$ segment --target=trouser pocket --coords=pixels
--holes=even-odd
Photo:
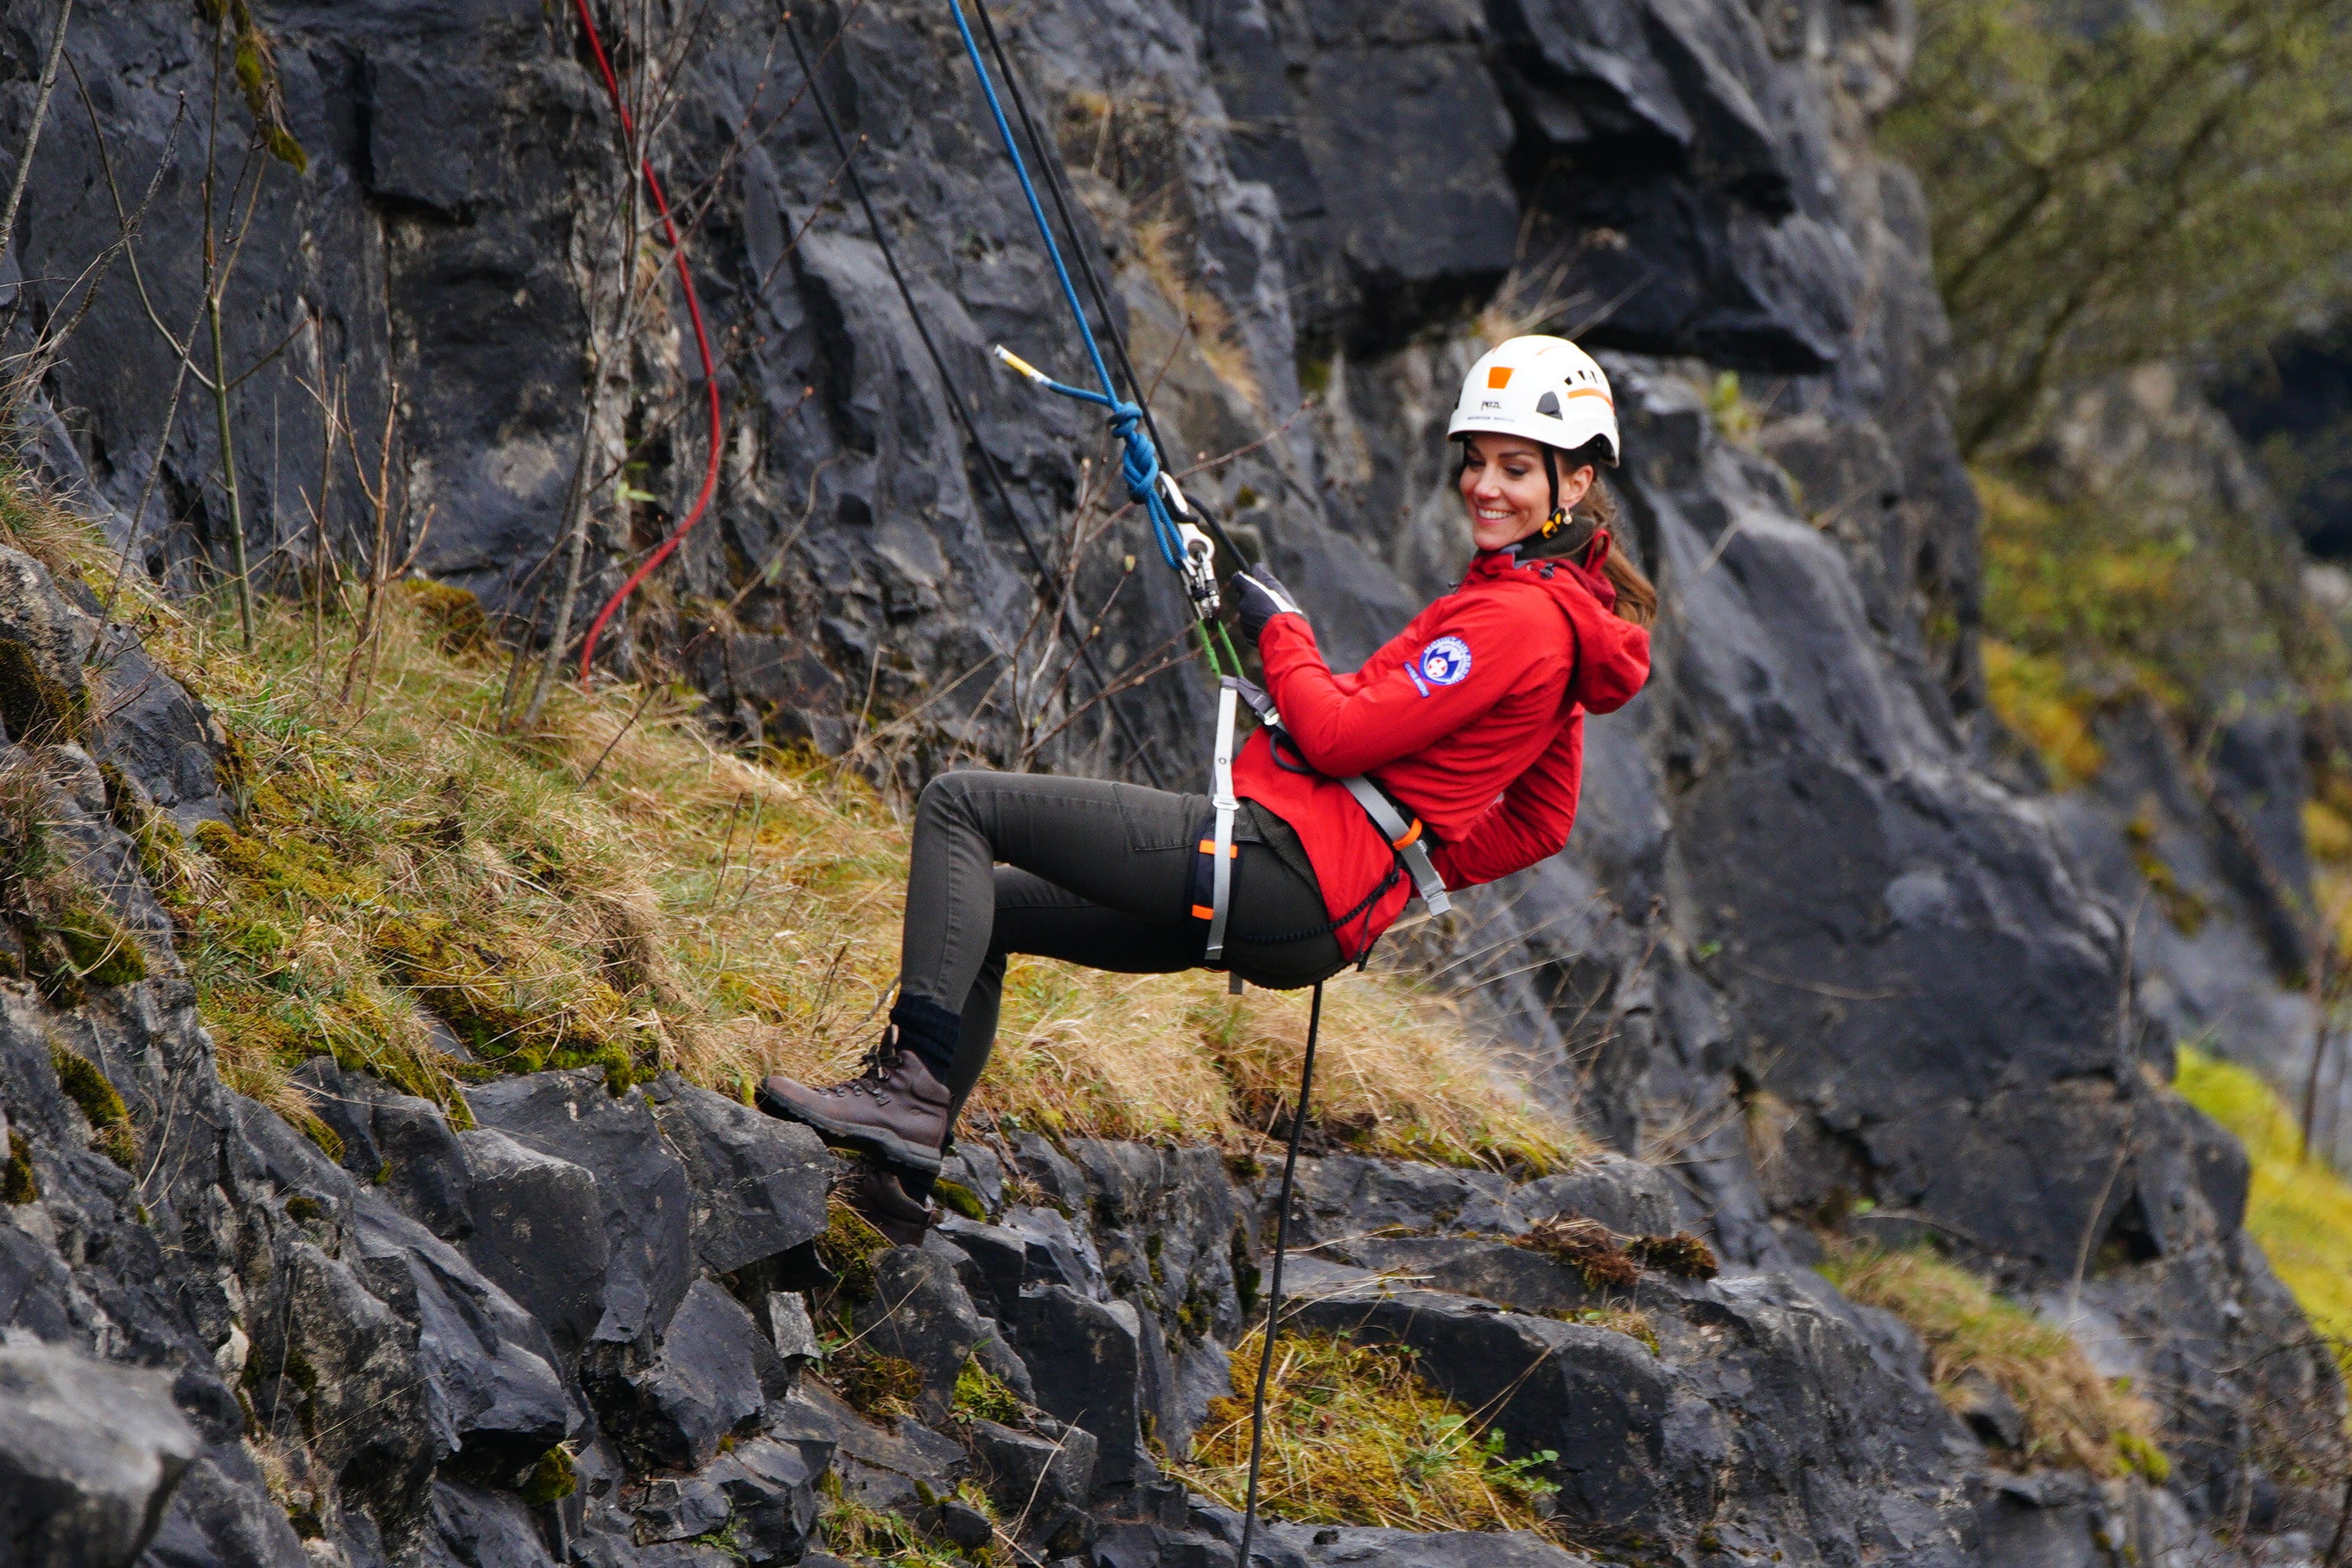
[[[1213,811],[1207,797],[1118,783],[1111,790],[1130,852],[1193,848],[1198,840],[1197,824]]]

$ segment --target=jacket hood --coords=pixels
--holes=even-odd
[[[1615,614],[1616,593],[1605,574],[1570,557],[1524,559],[1517,550],[1479,552],[1470,574],[1530,583],[1543,589],[1571,626],[1578,651],[1569,696],[1589,712],[1605,714],[1620,709],[1643,689],[1650,669],[1650,631]]]

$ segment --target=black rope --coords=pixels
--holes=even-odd
[[[1012,521],[1025,552],[1039,575],[1041,594],[1055,594],[1055,575],[1019,511],[992,455],[980,437],[971,416],[905,278],[885,230],[879,221],[834,113],[815,78],[790,11],[785,12],[784,27],[811,93],[877,244],[943,387],[954,416],[973,450],[999,503]],[[1158,767],[1110,692],[1110,685],[1066,597],[1060,605],[1061,619],[1113,721],[1156,787],[1166,787]]]
[[[971,0],[983,34],[1006,84],[1035,163],[1044,170],[1049,193],[1090,292],[1121,371],[1129,384],[1131,400],[1140,407],[1146,429],[1164,463],[1170,449],[1158,429],[1143,384],[1135,368],[1124,337],[1065,194],[1065,173],[1058,147],[1045,142],[1032,116],[1021,87],[996,32],[984,0]],[[1185,500],[1200,515],[1217,543],[1238,566],[1246,563],[1210,508],[1188,495]]]
[[[1267,1314],[1253,1403],[1251,1449],[1244,1524],[1236,1568],[1248,1568],[1256,1520],[1267,1389],[1282,1299],[1282,1278],[1288,1219],[1293,1197],[1296,1164],[1299,1154],[1312,1079],[1323,994],[1323,982],[1314,984],[1298,1095],[1293,1108],[1291,1129],[1280,1186]]]

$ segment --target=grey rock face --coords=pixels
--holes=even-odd
[[[999,1509],[1018,1519],[1050,1520],[1065,1510],[1083,1510],[1092,1497],[1097,1445],[1091,1432],[1067,1426],[1049,1436],[1017,1431],[989,1420],[971,1423],[970,1440],[978,1477]]]
[[[694,1281],[663,1333],[659,1352],[643,1370],[599,1369],[588,1381],[607,1429],[631,1460],[642,1468],[694,1468],[709,1462],[725,1438],[744,1431],[763,1410],[768,1385],[784,1393],[782,1362],[744,1307],[706,1279]]]
[[[1035,103],[1068,129],[1083,247],[1111,277],[1140,358],[1170,366],[1160,410],[1172,464],[1255,442],[1298,410],[1302,378],[1320,394],[1283,432],[1191,480],[1298,587],[1342,665],[1384,638],[1459,571],[1465,549],[1441,431],[1453,387],[1481,343],[1466,318],[1508,279],[1500,314],[1584,331],[1612,359],[1629,458],[1622,542],[1662,579],[1667,613],[1650,690],[1595,725],[1578,834],[1503,897],[1466,899],[1453,952],[1488,952],[1480,980],[1539,1089],[1639,1163],[1555,1179],[1540,1197],[1499,1177],[1326,1161],[1301,1194],[1302,1234],[1327,1244],[1390,1224],[1421,1233],[1349,1254],[1425,1271],[1463,1389],[1497,1346],[1539,1363],[1645,1458],[1589,1453],[1575,1474],[1579,1507],[1694,1540],[1695,1521],[1731,1499],[1725,1553],[2000,1560],[1952,1520],[1978,1459],[1918,1387],[1916,1343],[1811,1287],[1776,1282],[1808,1253],[1807,1225],[1869,1197],[1878,1235],[1957,1237],[2026,1292],[2118,1258],[2072,1299],[2078,1335],[2123,1348],[2168,1407],[2179,1480],[2166,1496],[2201,1519],[2230,1516],[2252,1489],[2236,1457],[2250,1411],[2334,1393],[2240,1223],[2243,1181],[2225,1145],[2147,1080],[2165,1042],[2117,1019],[2136,885],[1978,763],[1975,513],[1937,380],[1946,331],[1928,279],[1920,196],[1868,143],[1909,47],[1906,7],[1685,1],[1341,5],[1054,0],[1003,19]],[[766,1306],[772,1263],[814,1233],[821,1173],[793,1135],[658,1087],[615,1100],[584,1074],[484,1086],[457,1137],[370,1089],[340,1170],[220,1082],[109,789],[189,825],[230,805],[202,704],[149,678],[68,588],[0,555],[0,622],[58,677],[86,672],[98,733],[40,758],[59,831],[131,926],[157,942],[157,978],[70,1013],[0,996],[0,1093],[42,1187],[0,1239],[0,1296],[10,1326],[172,1369],[190,1420],[216,1446],[190,1472],[152,1549],[160,1560],[294,1561],[301,1547],[252,1466],[230,1460],[248,1405],[286,1450],[305,1530],[364,1560],[540,1561],[549,1540],[614,1562],[709,1559],[678,1537],[639,1547],[633,1489],[656,1448],[698,1460],[730,1411],[748,1410],[762,1363],[728,1290]],[[723,722],[746,737],[844,743],[862,700],[911,708],[941,690],[910,766],[1014,731],[1002,714],[961,709],[955,678],[1007,658],[1032,576],[1014,522],[1060,519],[1099,436],[1090,415],[993,374],[983,346],[1003,340],[1070,373],[1056,287],[987,140],[951,31],[919,0],[871,0],[825,58],[826,85],[1020,520],[983,493],[811,105],[789,95],[772,10],[724,0],[675,78],[679,111],[656,140],[672,182],[728,169],[689,255],[729,359],[720,374],[736,435],[711,520],[680,552],[670,610],[634,606],[612,658],[683,657]],[[374,429],[400,387],[411,482],[438,510],[422,570],[527,610],[580,451],[592,216],[611,207],[612,124],[562,13],[293,3],[263,17],[302,176],[271,164],[225,331],[247,363],[309,321],[317,327],[232,396],[256,556],[299,560],[310,523],[291,467],[257,460],[261,428],[291,452],[319,444],[314,405],[300,390],[331,357]],[[1100,1440],[1101,1554],[1218,1550],[1215,1531],[1131,1517],[1146,1425],[1178,1452],[1245,1322],[1263,1257],[1262,1194],[1236,1193],[1206,1152],[1073,1144],[1029,1136],[986,1160],[1034,1182],[1047,1207],[1007,1207],[974,1159],[964,1167],[992,1216],[955,1237],[973,1306],[1003,1327],[1042,1405]],[[208,581],[227,555],[214,424],[160,430],[173,360],[119,268],[46,392],[40,457],[155,578]],[[1575,1209],[1623,1230],[1701,1226],[1762,1284],[1643,1288],[1661,1353],[1535,1313],[1590,1304],[1581,1286],[1532,1267],[1493,1237]],[[79,14],[73,45],[118,168],[157,161],[177,99],[203,100],[205,50],[194,12]],[[41,318],[113,236],[95,148],[73,116],[55,116],[34,164],[10,288]],[[673,431],[638,480],[671,517],[700,475],[700,394],[672,300],[585,456],[615,455],[630,429]],[[852,1493],[884,1505],[959,1479],[961,1445],[911,1420],[893,1433],[810,1389],[779,1405],[796,1453],[837,1450]],[[2293,1032],[2245,979],[2285,950],[2263,925],[2182,945],[2142,985],[2137,1014]],[[1098,650],[1127,668],[1181,626],[1181,606],[1130,517],[1077,574],[1090,605],[1123,579],[1119,560],[1146,560]],[[1080,725],[1055,766],[1144,771],[1192,756],[1204,714],[1198,685],[1175,676],[1121,700],[1152,761]],[[2252,838],[2291,856],[2292,738],[2275,725],[2228,736],[2216,755]],[[47,1051],[53,1031],[100,1064],[131,1103],[152,1170],[134,1175],[89,1150]],[[583,1489],[560,1505],[474,1486],[455,1473],[469,1435],[478,1453],[559,1427],[576,1451]],[[40,29],[0,26],[0,142],[20,145]],[[1728,439],[1709,413],[1715,371],[1742,371],[1763,410],[1752,441]],[[156,258],[197,252],[183,179],[142,243]],[[611,516],[592,525],[592,597],[638,542]],[[383,1196],[478,1276],[372,1208],[351,1178],[393,1167]],[[2035,1506],[2071,1552],[2094,1524],[2088,1503]],[[593,1383],[617,1429],[578,1424],[574,1385]],[[1213,300],[1233,326],[1215,360],[1194,339]],[[184,269],[152,279],[167,316],[186,310]],[[2257,906],[2219,854],[2190,868]],[[821,47],[835,11],[795,13]]]
[[[705,1089],[667,1079],[656,1088],[656,1119],[673,1152],[683,1163],[693,1189],[692,1232],[695,1251],[704,1268],[728,1274],[773,1258],[812,1239],[824,1228],[825,1192],[838,1164],[810,1129],[780,1121]]]
[[[634,1089],[617,1097],[607,1092],[600,1073],[582,1071],[541,1073],[486,1085],[467,1096],[478,1121],[531,1150],[591,1173],[595,1184],[607,1249],[602,1310],[586,1337],[593,1342],[622,1346],[659,1333],[685,1295],[692,1275],[692,1190],[683,1164],[671,1150],[647,1100]],[[535,1268],[538,1249],[532,1245],[530,1256],[517,1264]]]
[[[950,1258],[923,1247],[893,1247],[874,1258],[876,1297],[859,1307],[856,1320],[869,1346],[878,1353],[910,1363],[922,1373],[919,1410],[926,1420],[940,1422],[947,1415],[958,1376],[987,1332]]]
[[[1349,1564],[1352,1568],[1570,1568],[1594,1561],[1528,1533],[1414,1532],[1362,1528],[1290,1526],[1278,1532],[1309,1564]]]
[[[604,1319],[604,1297],[613,1248],[604,1224],[604,1203],[594,1176],[585,1168],[522,1143],[494,1129],[478,1128],[459,1135],[472,1187],[471,1210],[477,1224],[466,1245],[468,1258],[525,1305],[567,1356],[575,1355]]]
[[[360,1270],[378,1297],[417,1325],[417,1360],[428,1391],[427,1418],[454,1469],[483,1479],[518,1486],[551,1447],[571,1436],[583,1421],[557,1371],[557,1356],[541,1324],[449,1247],[371,1194],[355,1203],[350,1240]]]
[[[1040,1406],[1055,1417],[1091,1434],[1097,1442],[1097,1480],[1107,1485],[1132,1480],[1142,1459],[1145,1360],[1143,1331],[1137,1310],[1128,1302],[1095,1302],[1060,1285],[1046,1285],[1024,1294],[1017,1315],[1007,1324],[1029,1370]]]
[[[169,1379],[94,1361],[60,1347],[29,1344],[0,1348],[0,1543],[9,1562],[37,1568],[128,1568],[153,1535],[181,1477],[203,1450],[198,1435],[171,1402]]]
[[[460,1240],[471,1231],[470,1183],[462,1146],[437,1106],[415,1097],[401,1094],[364,1073],[341,1071],[330,1055],[313,1058],[296,1071],[296,1079],[308,1089],[316,1113],[337,1135],[343,1146],[342,1165],[361,1180],[383,1186],[410,1216],[445,1240]]]

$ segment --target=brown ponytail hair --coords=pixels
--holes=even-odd
[[[1611,547],[1601,565],[1616,594],[1615,612],[1622,618],[1646,629],[1654,624],[1659,598],[1654,583],[1616,542],[1620,510],[1596,467],[1592,483],[1571,514],[1584,527],[1577,530],[1588,539],[1595,529],[1607,529],[1612,535]]]

